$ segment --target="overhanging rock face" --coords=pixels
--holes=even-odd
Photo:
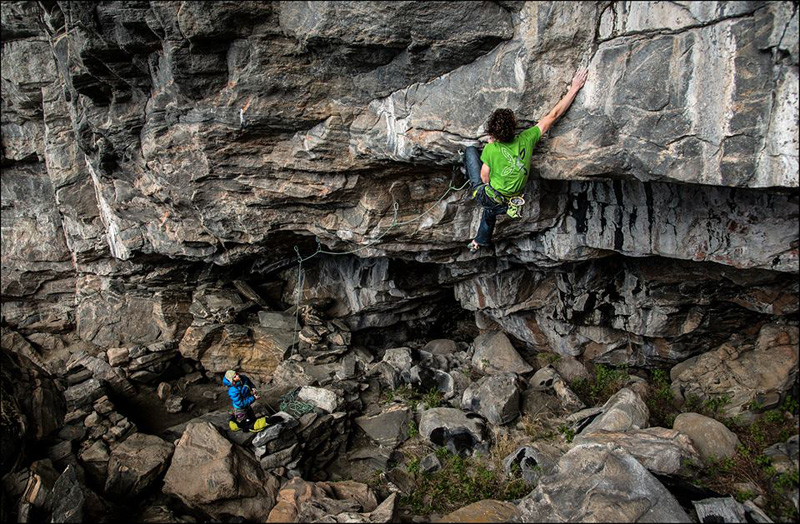
[[[180,341],[192,324],[191,297],[197,284],[265,275],[289,284],[274,297],[293,304],[296,282],[304,283],[303,299],[323,302],[355,330],[428,318],[453,289],[462,307],[485,313],[528,346],[602,361],[638,363],[673,362],[716,345],[735,327],[796,314],[798,257],[798,12],[794,3],[571,3],[429,3],[315,2],[309,3],[15,2],[2,5],[2,313],[4,322],[45,350],[60,350],[79,339],[105,347]],[[463,248],[477,229],[481,209],[447,190],[459,149],[485,141],[485,120],[496,107],[511,107],[525,126],[534,124],[559,100],[576,68],[589,67],[589,80],[568,112],[537,147],[521,220],[499,219],[494,250],[472,255]],[[318,247],[352,255],[310,258],[298,276],[294,246],[307,256]]]

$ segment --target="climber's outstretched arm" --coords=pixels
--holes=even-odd
[[[577,71],[572,81],[571,87],[568,92],[545,117],[536,124],[539,128],[542,134],[547,133],[554,123],[566,112],[585,83],[588,73],[588,69],[582,69]]]

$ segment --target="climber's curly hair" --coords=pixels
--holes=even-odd
[[[489,135],[497,141],[502,142],[511,142],[514,138],[517,125],[516,117],[513,111],[507,108],[502,108],[494,111],[489,118],[487,126],[487,131]]]

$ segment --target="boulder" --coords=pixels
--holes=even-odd
[[[336,411],[342,401],[335,392],[327,389],[309,386],[303,386],[299,391],[297,395],[298,400],[310,403],[327,412],[332,413]]]
[[[578,433],[585,436],[597,431],[623,432],[633,429],[647,428],[648,423],[649,411],[646,405],[636,393],[626,388],[623,388],[615,394],[602,406],[601,413],[596,417]]]
[[[403,383],[403,379],[400,372],[391,364],[385,361],[381,361],[374,364],[370,367],[369,376],[377,376],[380,382],[383,387],[391,390],[399,388]]]
[[[413,420],[411,412],[407,406],[401,405],[392,405],[378,415],[357,417],[355,420],[356,425],[362,429],[369,437],[380,445],[388,448],[393,449],[408,438],[409,428],[409,423]]]
[[[65,390],[64,395],[67,402],[67,410],[73,410],[91,404],[97,399],[101,397],[105,394],[105,389],[101,382],[96,379],[92,378],[78,384],[71,386]]]
[[[135,433],[120,444],[112,451],[108,462],[107,479],[105,486],[105,492],[110,495],[121,498],[126,497],[134,497],[142,493],[155,483],[167,468],[174,449],[174,445],[156,436],[142,433]]]
[[[168,413],[181,413],[184,409],[185,400],[184,397],[177,395],[173,395],[168,397],[164,403],[165,404],[165,408]]]
[[[747,522],[745,507],[732,497],[722,497],[718,498],[710,498],[692,502],[700,522],[738,523]]]
[[[207,422],[189,424],[175,447],[173,458],[164,479],[164,492],[176,496],[188,506],[198,508],[215,518],[227,514],[241,517],[248,520],[265,521],[274,505],[277,492],[277,480],[263,472],[256,459],[222,436],[216,428]]]
[[[260,461],[260,465],[266,472],[276,468],[285,467],[296,467],[295,459],[297,458],[300,452],[299,443],[295,443],[295,444],[268,455],[261,456]],[[295,462],[293,466],[289,465]]]
[[[508,338],[503,332],[494,331],[479,335],[474,342],[474,351],[472,359],[472,365],[481,371],[488,374],[509,373],[525,374],[533,370],[532,366],[525,362],[511,344]]]
[[[432,522],[453,523],[494,523],[517,522],[520,516],[520,512],[516,506],[509,502],[499,501],[490,499],[486,499],[468,505],[445,515]]]
[[[356,501],[361,507],[363,512],[370,512],[376,509],[378,505],[376,497],[371,488],[366,484],[349,480],[345,481],[325,483],[332,491],[336,499],[343,500],[347,499]]]
[[[435,453],[430,453],[422,458],[420,462],[420,471],[427,474],[433,473],[441,469],[442,465],[441,462]]]
[[[260,324],[263,328],[287,332],[291,335],[294,331],[295,321],[294,315],[285,312],[269,311],[262,310],[258,312],[258,319]]]
[[[223,325],[219,324],[207,324],[195,325],[193,324],[187,329],[178,346],[178,350],[184,358],[199,361],[202,356],[211,345],[217,342],[222,332]]]
[[[589,374],[583,363],[571,356],[565,355],[561,355],[552,365],[563,379],[568,383],[578,379],[589,379]]]
[[[800,435],[794,435],[785,442],[775,444],[765,449],[763,454],[771,459],[771,464],[778,473],[790,473],[797,470],[799,465],[799,453]]]
[[[329,483],[323,482],[313,483],[294,477],[280,491],[276,505],[270,513],[267,522],[329,522],[380,523],[393,521],[396,502],[396,494],[391,495],[379,505],[372,491],[367,485],[351,481]]]
[[[449,339],[435,339],[428,342],[422,349],[434,355],[441,355],[445,356],[454,354],[458,349],[455,342]]]
[[[111,348],[107,350],[107,354],[108,364],[111,366],[118,366],[123,365],[130,360],[128,348],[124,347],[118,348]]]
[[[782,395],[792,387],[797,376],[800,329],[796,326],[769,324],[762,327],[755,343],[748,343],[740,338],[731,340],[716,349],[691,358],[674,366],[670,372],[673,387],[685,398],[695,397],[703,401],[725,397],[729,400],[721,408],[722,414],[730,417],[742,414],[751,417],[750,408],[755,402],[765,408],[773,407],[779,403]]]
[[[420,420],[419,431],[422,437],[437,446],[445,446],[453,454],[467,455],[476,450],[484,452],[488,450],[487,435],[487,429],[482,419],[476,415],[469,415],[458,409],[452,408],[432,408],[423,412]]]
[[[456,391],[456,383],[453,377],[447,372],[437,369],[433,369],[422,364],[419,364],[412,367],[409,374],[410,384],[419,391],[423,391],[427,392],[435,389],[443,394],[445,399],[449,399],[453,397]]]
[[[244,371],[250,377],[264,380],[272,374],[283,359],[292,341],[292,334],[263,328],[257,325],[225,324],[214,340],[202,354],[199,359],[205,369],[215,373],[223,373],[229,369],[238,369]]]
[[[553,391],[556,395],[564,409],[568,411],[582,410],[585,406],[578,396],[570,389],[556,369],[551,365],[547,365],[536,372],[529,381],[531,388],[535,391]]]
[[[300,506],[309,501],[325,497],[325,493],[321,488],[317,487],[315,483],[306,481],[300,478],[293,478],[282,488],[278,494],[276,503],[270,512],[266,521],[270,523],[287,522],[297,522],[297,518]]]
[[[86,496],[83,488],[78,480],[74,467],[70,465],[63,472],[56,481],[51,492],[47,505],[51,508],[51,522],[76,523],[84,522],[85,514]]]
[[[94,378],[108,384],[108,385],[115,393],[125,396],[133,396],[136,392],[134,387],[127,378],[124,372],[119,368],[112,367],[110,363],[103,359],[91,355],[82,350],[73,354],[68,361],[67,367],[82,367],[91,371]],[[100,357],[106,356],[101,352]]]
[[[553,394],[534,390],[529,388],[521,393],[521,412],[535,418],[543,414],[548,414],[560,412],[563,408],[560,399]]]
[[[580,435],[574,439],[575,444],[592,443],[615,445],[623,448],[651,472],[660,475],[675,475],[685,472],[685,466],[687,462],[695,464],[700,463],[700,456],[688,436],[676,430],[657,427],[638,430],[630,430],[626,432],[618,432],[596,431],[586,436]]]
[[[530,484],[535,485],[543,475],[549,474],[556,464],[559,457],[554,450],[546,448],[540,450],[538,442],[536,446],[524,446],[519,448],[503,459],[504,472],[508,475],[513,475],[513,470],[515,466],[519,467],[519,471],[523,479]]]
[[[711,460],[732,457],[736,452],[737,447],[740,443],[738,437],[722,423],[716,420],[697,413],[681,413],[674,419],[673,429],[678,431],[688,436],[704,462]]]
[[[0,351],[0,401],[3,416],[0,425],[0,444],[3,450],[0,454],[0,477],[11,471],[25,455],[25,447],[41,440],[60,429],[64,423],[67,410],[65,400],[60,388],[47,371],[26,357],[7,351],[4,346]],[[75,405],[74,395],[69,405]]]
[[[519,502],[520,522],[583,522],[587,521],[606,522],[691,522],[691,520],[671,493],[631,455],[621,448],[597,444],[582,444],[574,447],[561,457],[552,474],[542,477],[533,491]]]
[[[390,348],[385,351],[382,361],[389,364],[401,374],[401,376],[405,382],[409,382],[409,375],[413,365],[413,361],[410,349],[405,347],[401,347],[397,348]]]
[[[158,385],[157,390],[157,395],[161,401],[166,401],[170,396],[172,392],[172,387],[168,382],[163,382]]]
[[[265,453],[267,444],[279,438],[281,435],[291,431],[299,425],[298,420],[286,412],[280,411],[273,415],[267,418],[268,427],[257,434],[251,443],[256,450],[256,456],[260,456]]]
[[[519,415],[520,403],[520,387],[517,375],[513,373],[507,373],[485,377],[468,387],[462,396],[461,406],[463,410],[479,413],[491,423],[497,425],[503,425],[512,421]]]
[[[84,450],[79,453],[80,460],[86,472],[89,474],[101,485],[105,483],[107,476],[107,466],[110,458],[108,447],[103,440],[97,440],[93,442],[90,440],[84,443],[85,446],[91,442]]]

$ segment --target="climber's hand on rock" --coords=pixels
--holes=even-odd
[[[576,72],[571,84],[571,89],[580,90],[584,85],[586,81],[588,74],[588,68],[581,68]]]

